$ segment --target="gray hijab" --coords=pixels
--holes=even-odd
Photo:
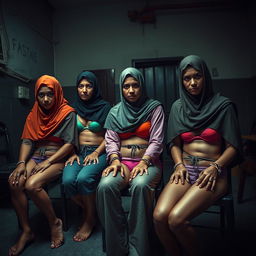
[[[146,92],[146,88],[144,83],[144,79],[142,74],[137,68],[129,67],[122,71],[120,78],[120,83],[119,85],[121,102],[116,105],[112,107],[107,117],[104,128],[111,130],[121,133],[129,132],[133,131],[140,125],[144,122],[147,121],[153,109],[162,104],[158,100],[149,99]],[[122,87],[125,79],[130,76],[137,80],[142,90],[141,96],[137,102],[133,103],[128,102],[124,97],[122,91]]]
[[[182,60],[179,67],[179,84],[180,98],[173,103],[170,113],[168,122],[167,139],[167,145],[171,147],[173,139],[182,133],[199,129],[211,128],[217,130],[223,138],[236,148],[241,155],[241,137],[237,114],[236,107],[234,103],[229,99],[219,94],[220,93],[214,94],[212,84],[212,80],[207,66],[203,60],[199,57],[194,55],[189,55]],[[183,84],[183,73],[189,66],[201,72],[204,78],[204,86],[200,95],[194,96],[188,93]]]

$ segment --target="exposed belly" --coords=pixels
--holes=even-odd
[[[149,144],[147,140],[141,138],[136,136],[133,136],[129,138],[121,141],[121,146],[120,150],[123,157],[136,158],[141,158],[144,154]],[[138,146],[135,146],[136,145]]]
[[[221,144],[210,144],[202,140],[195,140],[190,143],[186,144],[183,145],[183,157],[184,157],[188,154],[194,156],[206,158],[214,160],[216,160],[220,157],[221,153]],[[200,160],[198,163],[198,165],[206,166],[209,165],[210,161]],[[184,163],[187,164],[191,164],[191,162],[187,160],[184,160]]]
[[[80,133],[79,137],[79,141],[80,145],[100,145],[104,139],[104,132],[94,133],[88,130],[84,130],[84,131]]]
[[[35,150],[33,155],[36,156],[50,156],[54,154],[61,146],[62,148],[63,143],[59,143],[50,141],[45,141],[46,140],[42,141],[37,141],[35,145]]]

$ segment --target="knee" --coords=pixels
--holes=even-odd
[[[113,177],[109,176],[105,177],[101,177],[100,181],[97,188],[97,191],[99,194],[104,193],[109,193],[114,190],[115,190],[115,185],[113,181]]]
[[[146,181],[143,176],[137,176],[136,178],[132,180],[131,187],[131,189],[132,193],[134,191],[143,191],[148,190],[150,189],[147,182]]]
[[[63,176],[62,180],[62,184],[64,187],[68,187],[72,185],[74,181],[70,175],[69,177],[65,176],[66,177]]]
[[[77,179],[77,186],[80,187],[90,187],[95,185],[96,179],[95,179],[89,175],[85,175],[87,176],[78,176]]]
[[[13,181],[8,180],[10,181],[8,181],[9,185],[9,189],[11,193],[19,192],[24,190],[24,186],[20,184],[13,184]]]
[[[40,186],[36,183],[32,181],[30,181],[28,180],[25,185],[25,190],[29,193],[34,193],[38,192],[42,190],[42,187]]]
[[[172,230],[174,232],[178,231],[185,225],[187,221],[182,218],[181,218],[180,214],[174,211],[170,213],[168,217],[168,225],[171,231]]]
[[[153,218],[154,224],[166,224],[167,226],[168,220],[168,213],[167,213],[163,210],[162,210],[159,208],[155,208],[154,212],[153,213]]]
[[[73,168],[73,164],[72,166],[68,165],[64,168],[62,176],[62,184],[65,186],[69,186],[73,183],[74,183],[76,179],[76,174],[75,176],[76,170],[77,169]]]

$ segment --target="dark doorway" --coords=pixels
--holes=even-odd
[[[91,70],[96,76],[98,80],[98,85],[99,85],[102,97],[107,101],[111,103],[111,105],[112,105],[116,104],[115,93],[115,78],[114,69],[102,69],[100,70]]]
[[[103,98],[104,99],[109,102],[113,105],[116,103],[115,94],[115,90],[114,69],[103,69],[99,70],[89,70],[95,74],[98,80],[98,86],[99,84],[101,94]],[[65,97],[70,103],[71,105],[74,101],[76,96],[76,92],[75,85],[71,86],[64,86],[63,89]]]
[[[147,95],[151,98],[159,100],[163,105],[165,113],[165,135],[166,135],[167,126],[169,114],[172,105],[175,100],[179,98],[178,84],[177,75],[177,68],[180,62],[183,57],[176,57],[172,58],[168,58],[146,59],[136,59],[132,60],[132,66],[136,67],[143,73],[147,90]],[[163,173],[164,179],[164,183],[167,183],[169,179],[171,173],[170,169],[172,165],[171,160],[165,146],[166,144],[166,138],[165,136],[164,144],[164,151],[162,155],[164,172]]]
[[[165,111],[167,117],[168,117],[172,103],[179,97],[178,93],[177,78],[176,74],[177,72],[177,68],[182,58],[182,57],[173,57],[168,58],[144,59],[136,59],[132,60],[132,65],[137,68],[143,73],[147,90],[148,97],[159,100],[163,104]]]

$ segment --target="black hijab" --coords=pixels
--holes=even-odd
[[[96,77],[92,72],[88,71],[83,71],[78,75],[76,85],[76,89],[83,78],[89,81],[93,86],[93,94],[91,98],[87,101],[82,100],[79,96],[77,91],[77,93],[76,98],[74,103],[73,106],[79,115],[87,120],[100,122],[99,123],[103,126],[104,125],[107,115],[111,107],[110,103],[102,99]]]
[[[218,94],[214,94],[212,86],[212,80],[208,69],[204,61],[199,56],[191,55],[184,58],[181,62],[179,68],[179,86],[180,98],[173,103],[170,113],[168,122],[167,143],[171,147],[173,139],[182,133],[195,130],[210,128],[217,130],[225,140],[235,147],[241,153],[241,137],[239,125],[237,117],[236,107],[229,99]],[[197,96],[192,95],[187,91],[183,85],[183,73],[189,66],[201,72],[204,78],[204,85],[201,94]]]
[[[139,125],[148,120],[148,118],[154,108],[155,109],[158,105],[162,105],[159,101],[147,98],[146,88],[144,83],[144,79],[142,74],[137,68],[129,67],[122,71],[120,78],[120,92],[121,102],[114,106],[110,111],[105,124],[105,128],[121,133],[130,132],[135,130]],[[122,91],[122,87],[125,80],[129,76],[133,77],[138,81],[140,86],[142,90],[142,93],[140,98],[137,102],[133,103],[128,102],[124,97]]]

